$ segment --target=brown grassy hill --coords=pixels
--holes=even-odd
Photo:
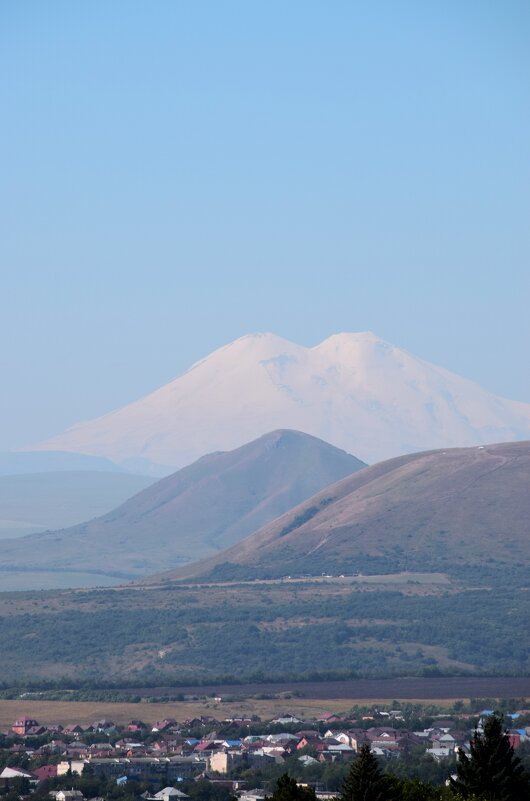
[[[358,459],[314,437],[296,431],[282,430],[270,433],[233,451],[211,454],[148,487],[111,512],[89,522],[66,529],[3,542],[0,557],[0,571],[15,570],[79,571],[128,578],[183,564],[222,551],[326,486],[365,466]]]
[[[508,568],[528,565],[530,556],[530,442],[520,442],[480,447],[431,451],[392,459],[367,468],[338,482],[262,528],[234,547],[215,557],[155,579],[210,577],[219,579],[289,575],[416,570],[440,570],[463,574],[471,569]]]

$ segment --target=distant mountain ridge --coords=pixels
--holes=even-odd
[[[166,466],[166,472],[191,463],[207,453],[234,449],[272,430],[283,428],[299,430],[325,440],[372,463],[401,454],[446,447],[461,447],[530,438],[530,404],[507,400],[491,394],[478,385],[405,352],[369,332],[337,334],[308,349],[271,334],[247,335],[213,352],[170,383],[143,398],[99,418],[82,423],[34,447],[38,450],[64,450],[103,456],[146,473],[147,462]]]
[[[232,545],[329,484],[365,466],[359,459],[320,440],[300,432],[283,430],[270,433],[233,451],[211,454],[148,487],[103,517],[60,531],[47,532],[14,540],[4,540],[0,554],[0,571],[32,570],[92,572],[124,578],[139,576],[205,557]]]
[[[471,570],[528,570],[530,561],[530,441],[418,453],[382,462],[342,479],[260,529],[232,548],[216,556],[182,569],[151,577],[149,581],[196,578],[203,579],[257,578],[307,574],[320,575],[321,571],[357,573],[416,571],[440,571],[465,576]]]
[[[34,473],[0,476],[0,539],[12,538],[54,528],[64,528],[105,513],[151,484],[154,479],[121,472],[78,470]]]
[[[9,476],[41,473],[53,473],[79,471],[104,472],[119,473],[123,474],[129,472],[107,458],[66,451],[45,450],[47,451],[15,452],[0,452],[0,476]]]

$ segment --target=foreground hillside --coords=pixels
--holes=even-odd
[[[235,448],[274,429],[289,428],[304,431],[355,454],[368,463],[419,450],[530,438],[530,405],[496,397],[474,383],[404,351],[369,332],[335,334],[314,347],[307,348],[271,334],[247,335],[213,352],[170,383],[139,400],[99,418],[79,424],[36,447],[43,450],[58,449],[104,456],[146,473],[146,461],[168,466],[166,472],[183,466],[210,452]]]
[[[201,681],[277,679],[345,675],[373,676],[459,674],[530,675],[529,635],[530,595],[517,581],[471,583],[450,581],[445,575],[407,574],[392,576],[213,584],[169,585],[164,588],[133,588],[35,593],[0,594],[0,668],[3,681],[11,684],[50,680],[70,687],[75,680],[104,685],[166,686],[178,680],[192,685]]]
[[[414,454],[380,463],[348,477],[323,491],[255,533],[239,545],[213,558],[180,571],[166,574],[163,578],[207,577],[221,579],[329,573],[394,572],[405,570],[442,571],[459,576],[494,570],[526,570],[530,562],[530,443],[522,442]]]
[[[61,583],[61,576],[68,583],[75,571],[93,574],[92,584],[102,584],[102,577],[130,578],[196,560],[227,548],[328,485],[365,466],[358,459],[313,437],[295,431],[276,431],[231,452],[212,454],[152,485],[104,516],[70,528],[4,542],[0,556],[0,571],[21,572],[24,587],[30,587],[30,571],[56,572],[58,586],[73,586]]]

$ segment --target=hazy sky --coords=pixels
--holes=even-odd
[[[530,402],[530,225],[530,4],[527,0],[349,1],[258,0],[68,2],[4,0],[0,6],[1,285],[0,450],[23,445],[134,399],[164,383],[215,348],[245,333],[268,330],[309,346],[338,331],[370,329],[401,347],[475,380],[499,394]]]

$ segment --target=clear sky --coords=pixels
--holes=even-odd
[[[0,6],[0,105],[1,110],[0,239],[0,450],[25,444],[132,400],[166,382],[213,349],[247,332],[271,331],[307,346],[337,331],[369,329],[401,347],[477,381],[498,394],[530,402],[530,3],[526,0],[369,0],[116,1],[3,0]]]

